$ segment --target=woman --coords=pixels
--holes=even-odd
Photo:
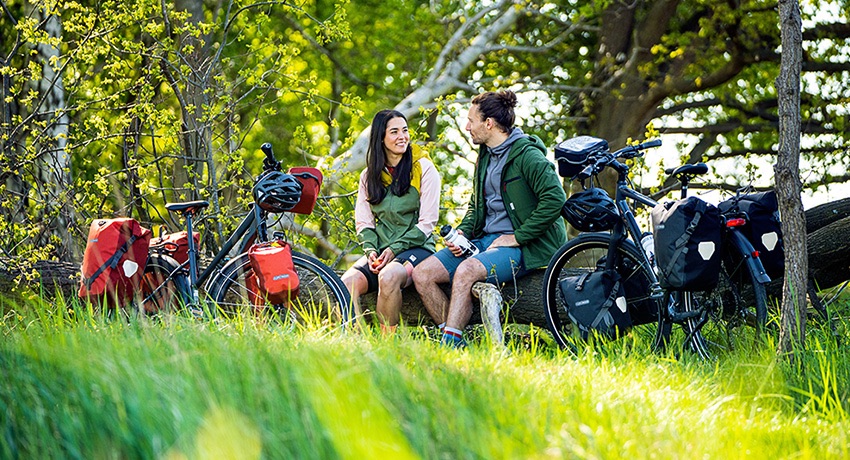
[[[411,285],[413,268],[435,251],[434,228],[438,219],[441,179],[431,159],[415,145],[411,145],[406,118],[399,111],[382,109],[373,119],[367,156],[367,168],[361,173],[355,211],[356,231],[365,255],[343,274],[342,278],[352,297],[356,314],[361,314],[359,295],[378,290],[376,311],[383,333],[393,332],[398,324],[403,288]]]

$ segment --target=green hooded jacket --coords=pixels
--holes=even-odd
[[[566,241],[566,228],[560,212],[567,198],[554,165],[545,156],[546,148],[538,136],[526,136],[515,141],[509,153],[502,173],[500,188],[507,212],[514,229],[514,235],[522,251],[524,267],[529,270],[545,267],[549,260]],[[484,177],[491,156],[482,144],[477,160],[473,180],[473,192],[467,212],[458,228],[471,238],[482,237],[486,214],[484,192]]]

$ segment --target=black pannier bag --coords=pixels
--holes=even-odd
[[[776,280],[784,275],[784,252],[777,198],[774,191],[767,192],[753,193],[731,198],[722,202],[718,206],[721,212],[726,213],[739,211],[747,214],[747,224],[739,229],[758,252],[762,263],[769,277]]]
[[[619,274],[614,270],[606,270],[602,269],[566,278],[559,282],[560,292],[570,318],[580,329],[582,336],[586,338],[591,330],[595,330],[600,334],[611,338],[615,338],[623,334],[632,323],[626,300],[624,287]]]
[[[572,178],[579,174],[587,165],[587,161],[589,156],[594,153],[603,152],[608,150],[608,143],[606,140],[590,136],[580,136],[570,139],[564,140],[555,147],[555,156],[558,167],[558,172],[561,177]]]
[[[657,205],[651,212],[654,239],[656,263],[660,272],[659,280],[662,288],[670,290],[699,291],[709,290],[715,287],[718,281],[721,267],[721,220],[719,208],[694,196],[681,200]]]

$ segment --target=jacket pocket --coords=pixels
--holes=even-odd
[[[519,226],[536,209],[537,199],[532,190],[522,176],[513,176],[504,180],[502,185],[503,191],[503,198],[507,211],[512,218],[515,228]]]

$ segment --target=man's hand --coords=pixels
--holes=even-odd
[[[488,249],[500,247],[519,247],[519,244],[516,239],[514,234],[505,234],[496,238],[490,245]]]
[[[464,256],[462,248],[454,244],[449,242],[445,242],[446,246],[452,253],[455,257],[460,257]],[[463,231],[459,230],[461,229],[456,229],[457,233],[461,235],[464,235]]]

